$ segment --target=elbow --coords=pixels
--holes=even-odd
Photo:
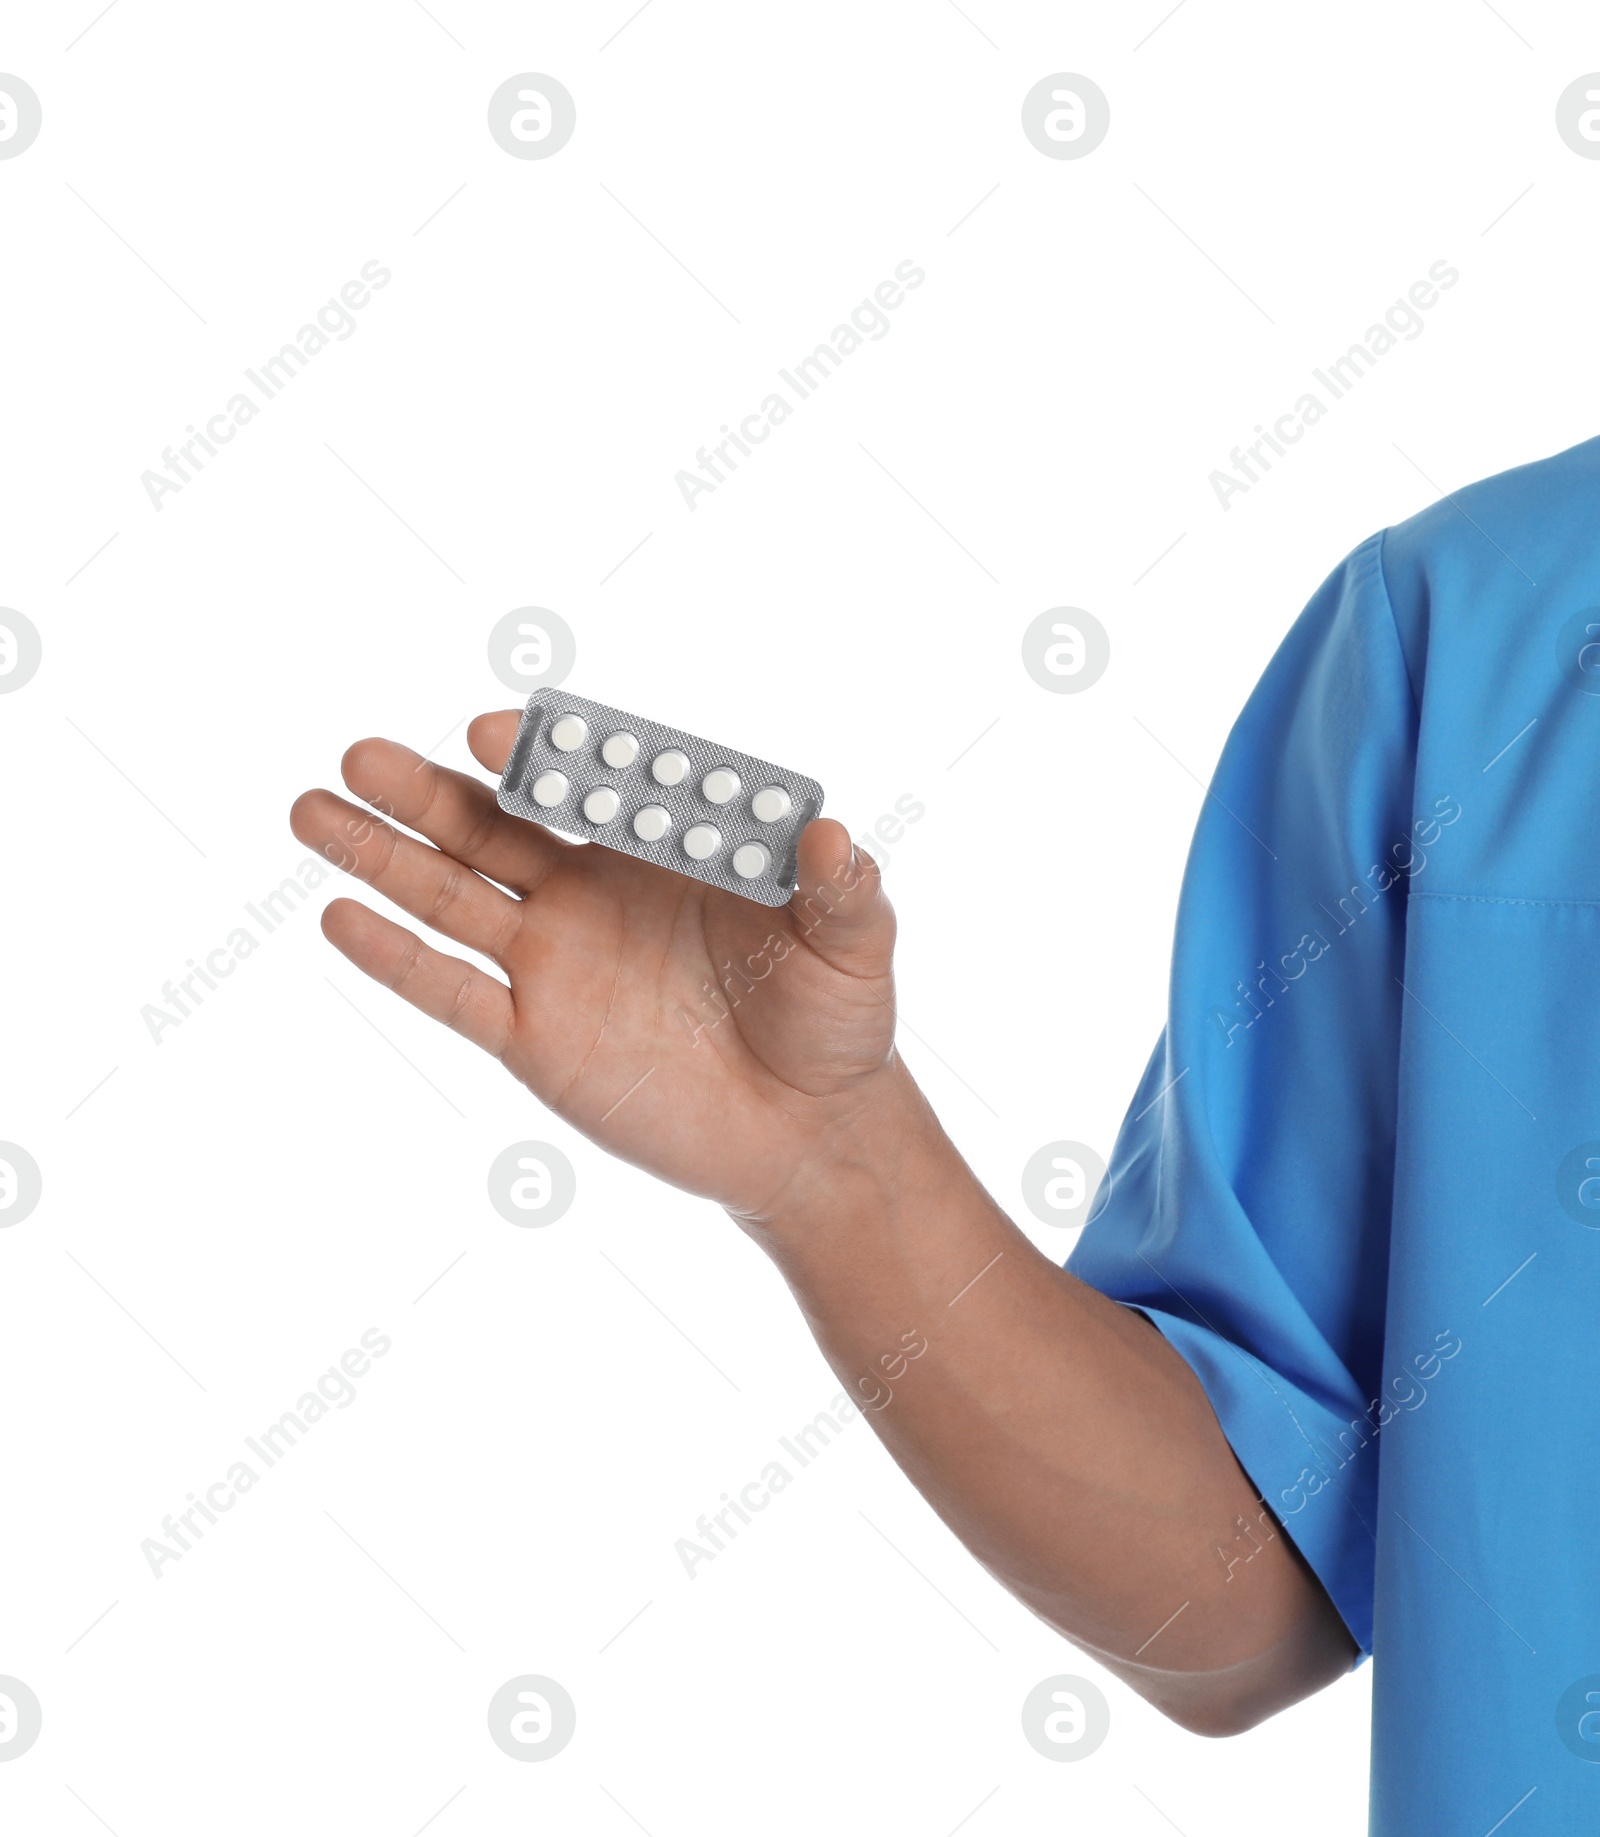
[[[1332,1614],[1318,1617],[1254,1658],[1212,1670],[1187,1672],[1150,1670],[1135,1666],[1112,1666],[1133,1689],[1166,1717],[1190,1733],[1215,1740],[1243,1734],[1349,1674],[1359,1655],[1354,1642]]]
[[[1220,1693],[1198,1698],[1187,1696],[1176,1702],[1162,1702],[1155,1693],[1146,1698],[1169,1719],[1189,1733],[1210,1739],[1219,1740],[1243,1734],[1258,1726],[1289,1704],[1238,1699]]]

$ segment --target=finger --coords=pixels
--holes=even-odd
[[[519,932],[523,906],[451,857],[409,837],[330,791],[317,790],[304,794],[291,809],[290,821],[293,832],[340,868],[376,888],[417,919],[467,947],[498,960]]]
[[[804,938],[834,967],[857,976],[888,975],[895,930],[892,910],[883,891],[879,866],[868,853],[853,846],[848,831],[834,819],[819,818],[807,825],[800,838],[797,853],[797,886],[788,910]]]
[[[435,765],[409,748],[382,738],[360,740],[345,753],[341,768],[345,783],[360,797],[386,815],[430,838],[442,851],[492,879],[525,893],[544,878],[559,851],[571,846],[537,826],[500,810],[493,789],[472,776]]]
[[[348,898],[331,901],[322,914],[322,928],[329,941],[362,971],[431,1017],[495,1056],[503,1055],[513,1025],[513,1006],[508,988],[470,964],[432,949],[411,932]]]
[[[520,710],[485,713],[477,717],[469,725],[467,737],[470,750],[485,768],[498,774],[503,771],[510,754],[521,717]]]

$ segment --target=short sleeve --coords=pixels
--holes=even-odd
[[[1145,1313],[1195,1371],[1242,1466],[1326,1588],[1364,1656],[1371,1651],[1379,1390],[1392,1196],[1407,886],[1423,855],[1414,809],[1417,706],[1383,576],[1381,536],[1372,537],[1332,573],[1291,628],[1232,729],[1198,819],[1181,889],[1165,1028],[1123,1122],[1100,1194],[1066,1267],[1084,1282]]]

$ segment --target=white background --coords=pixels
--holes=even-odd
[[[43,98],[41,138],[0,170],[5,371],[0,597],[42,631],[43,669],[0,707],[8,971],[0,1130],[42,1165],[44,1201],[0,1241],[0,1378],[6,1403],[0,1668],[39,1693],[45,1733],[0,1779],[0,1821],[16,1832],[735,1832],[1357,1832],[1365,1816],[1367,1672],[1235,1742],[1187,1737],[1035,1622],[971,1562],[858,1423],[692,1582],[673,1546],[837,1391],[774,1271],[719,1213],[599,1155],[484,1059],[360,979],[301,909],[159,1046],[140,1011],[302,861],[284,813],[358,735],[382,731],[465,765],[464,718],[516,701],[487,668],[487,631],[511,607],[553,607],[578,634],[573,687],[814,772],[856,834],[911,793],[927,814],[890,853],[907,1057],[982,1178],[1015,1210],[1023,1162],[1058,1136],[1108,1147],[1161,1022],[1173,903],[1203,780],[1260,666],[1327,569],[1362,538],[1458,484],[1591,436],[1599,169],[1557,138],[1555,97],[1600,60],[1588,9],[1535,1],[1141,6],[814,0],[808,6],[499,4],[466,0],[219,5],[75,2],[11,10],[0,60]],[[394,1349],[217,1528],[155,1581],[139,1545],[373,1326]],[[673,476],[908,258],[927,282],[724,486],[686,510]],[[1219,508],[1207,476],[1442,258],[1461,282],[1257,487]],[[139,476],[374,258],[393,281],[191,484],[153,510]],[[514,1765],[486,1736],[490,1693],[523,1671],[557,1677],[578,1703],[577,1738],[548,1765]],[[577,1165],[577,1202],[548,1230],[516,1230],[487,1203],[488,1164],[524,1136],[558,1143]],[[1111,633],[1112,667],[1090,693],[1047,695],[1021,669],[1022,629],[1056,605],[1088,608]],[[1100,1680],[1112,1734],[1088,1761],[1053,1766],[1021,1739],[1022,1697],[1062,1670]],[[1111,98],[1110,136],[1085,160],[1047,160],[1020,131],[1022,95],[1056,71],[1086,72]],[[488,95],[525,70],[559,76],[578,104],[573,141],[550,160],[510,159],[485,129]],[[1053,1255],[1071,1240],[1022,1214]]]

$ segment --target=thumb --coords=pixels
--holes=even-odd
[[[883,891],[879,864],[866,852],[854,846],[845,827],[831,818],[819,818],[807,825],[800,838],[797,853],[797,887],[789,902],[788,913],[806,942],[832,966],[848,974],[863,976],[888,975],[895,933],[894,913]]]

